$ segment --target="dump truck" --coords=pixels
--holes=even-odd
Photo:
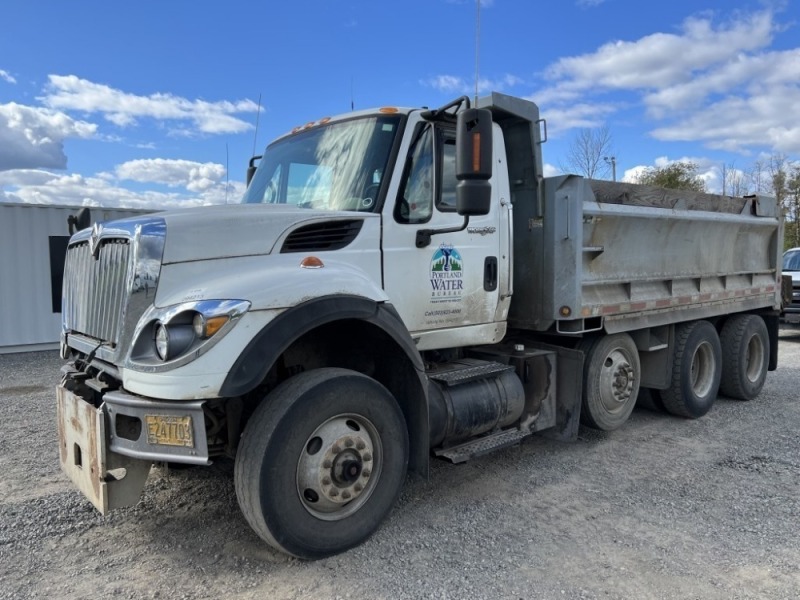
[[[589,179],[574,175],[544,176],[542,150],[548,130],[534,102],[494,92],[473,102],[465,96],[437,109],[385,107],[311,121],[278,138],[249,163],[246,192],[240,204],[178,210],[91,225],[73,234],[68,246],[63,289],[62,380],[56,391],[61,468],[102,513],[138,502],[152,465],[205,465],[232,459],[236,495],[245,520],[262,539],[280,551],[309,560],[329,556],[365,542],[393,507],[409,473],[427,478],[432,460],[467,461],[541,433],[562,440],[576,439],[580,424],[610,432],[624,425],[640,397],[676,416],[693,419],[707,414],[719,394],[741,400],[754,400],[777,365],[782,219],[775,199],[762,196],[736,198]]]

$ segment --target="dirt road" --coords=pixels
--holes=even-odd
[[[673,599],[798,598],[800,586],[800,329],[781,331],[779,370],[771,374],[759,399],[746,403],[720,398],[708,416],[691,421],[638,409],[623,429],[606,435],[582,429],[577,444],[531,439],[516,447],[458,466],[435,461],[430,481],[408,480],[399,504],[376,535],[363,545],[335,558],[303,563],[272,551],[251,532],[237,508],[230,462],[178,471],[154,468],[140,504],[102,518],[58,470],[54,389],[62,362],[54,352],[0,355],[0,571],[0,598],[224,598],[257,599],[578,598]]]

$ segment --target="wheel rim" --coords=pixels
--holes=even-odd
[[[635,378],[634,370],[629,356],[619,349],[614,349],[604,360],[600,375],[600,398],[603,406],[608,412],[613,413],[623,410],[631,396]]]
[[[708,342],[704,342],[698,346],[694,353],[691,365],[691,384],[694,394],[698,397],[702,398],[708,395],[713,386],[715,371],[715,363],[712,345]]]
[[[745,362],[746,368],[746,377],[752,383],[757,382],[762,375],[765,352],[764,344],[759,336],[753,336],[749,341],[746,348]]]
[[[331,521],[343,519],[359,510],[374,491],[382,469],[383,455],[380,437],[374,425],[362,415],[342,414],[329,419],[319,426],[309,437],[303,448],[297,464],[297,492],[305,509],[319,519]]]

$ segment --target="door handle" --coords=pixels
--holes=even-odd
[[[497,289],[498,281],[498,264],[497,257],[490,256],[485,258],[484,267],[484,290],[491,293]]]

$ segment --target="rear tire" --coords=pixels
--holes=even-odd
[[[594,340],[588,340],[581,345],[585,355],[581,422],[588,427],[606,431],[615,430],[625,423],[635,406],[640,385],[641,371],[638,351],[631,337],[626,333],[602,336]]]
[[[275,548],[300,558],[318,559],[344,551],[363,542],[377,529],[396,501],[405,479],[408,460],[408,437],[403,414],[391,393],[378,382],[357,372],[343,369],[325,368],[302,373],[280,384],[261,402],[245,428],[236,457],[234,478],[237,498],[245,518],[258,535]]]
[[[670,387],[660,391],[659,395],[666,410],[674,415],[690,418],[698,418],[706,414],[711,408],[716,398],[719,389],[722,366],[720,340],[715,328],[710,322],[703,320],[680,324],[676,327],[672,374]]]
[[[723,350],[722,357],[722,378],[720,388],[722,394],[732,398],[749,401],[755,398],[761,391],[766,379],[770,357],[769,337],[766,325],[760,316],[749,314],[733,315],[727,320],[722,329],[720,339]]]

